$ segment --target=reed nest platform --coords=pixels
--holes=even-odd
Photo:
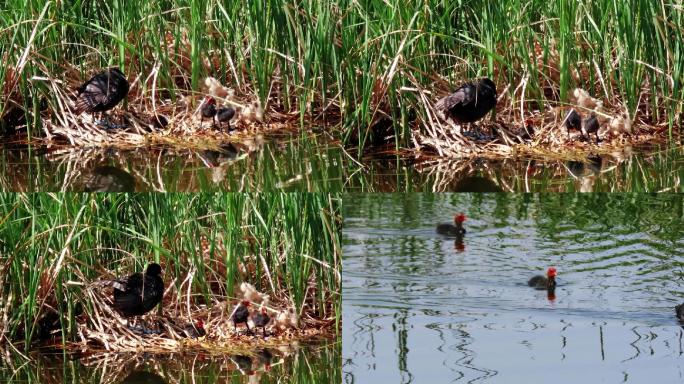
[[[486,118],[475,124],[456,124],[436,110],[430,102],[424,101],[427,119],[411,130],[413,147],[410,151],[415,157],[432,160],[439,158],[446,159],[458,159],[482,157],[496,159],[516,157],[535,158],[543,158],[549,160],[578,160],[590,154],[612,153],[628,146],[636,147],[648,144],[668,143],[670,131],[666,123],[654,126],[643,120],[634,122],[620,106],[609,107],[610,103],[594,98],[585,90],[579,88],[574,90],[571,103],[554,107],[547,107],[544,111],[536,110],[530,111],[522,107],[534,101],[524,102],[517,106],[508,101],[505,94],[501,95],[496,109],[496,120]],[[568,132],[564,124],[566,114],[572,109],[576,109],[584,118],[594,114],[599,122],[599,132],[600,142],[596,143],[593,136],[587,139],[579,132]]]

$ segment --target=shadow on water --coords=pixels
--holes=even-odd
[[[343,377],[345,383],[362,382],[472,382],[503,383],[536,381],[561,383],[590,382],[679,382],[683,368],[682,327],[676,320],[673,307],[684,300],[684,196],[675,194],[655,195],[635,194],[413,194],[346,194],[344,198],[343,283]],[[553,294],[527,287],[527,279],[551,266],[558,268],[558,285]],[[465,212],[467,233],[460,239],[435,234],[435,225],[451,220],[456,212]]]
[[[223,383],[228,381],[235,383],[277,383],[285,381],[295,383],[317,383],[340,382],[340,351],[339,344],[318,344],[264,348],[242,354],[233,354],[190,352],[175,354],[159,354],[93,353],[83,354],[33,351],[28,362],[23,359],[8,359],[8,353],[0,363],[0,382],[18,382],[63,383],[67,382],[94,383],[160,384],[165,383]]]

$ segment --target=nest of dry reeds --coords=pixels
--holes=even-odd
[[[609,103],[593,97],[585,90],[578,88],[573,91],[572,104],[548,108],[543,112],[537,109],[530,111],[522,107],[533,103],[524,101],[524,84],[519,84],[513,92],[521,94],[522,101],[518,107],[507,101],[508,97],[506,92],[500,92],[496,113],[497,121],[488,121],[484,119],[477,124],[477,131],[484,132],[480,140],[467,135],[473,128],[454,123],[435,109],[431,99],[423,98],[429,120],[423,129],[418,128],[412,131],[415,149],[422,154],[433,153],[440,157],[453,159],[479,157],[500,158],[521,155],[532,157],[550,155],[551,159],[561,158],[572,161],[580,153],[585,154],[593,152],[610,152],[627,144],[653,143],[666,128],[637,132],[631,119],[622,107],[606,107]],[[569,110],[575,108],[584,119],[595,113],[600,124],[599,135],[602,143],[598,146],[591,140],[583,141],[579,132],[569,133],[564,126],[564,120]],[[508,124],[502,121],[522,122]],[[512,85],[506,85],[505,90],[509,89]],[[641,127],[647,126],[642,122]]]
[[[178,292],[173,283],[167,288],[160,309],[135,319],[123,318],[112,306],[111,289],[103,288],[102,280],[89,283],[71,282],[70,285],[82,285],[83,313],[77,316],[77,338],[68,344],[73,348],[101,348],[107,351],[129,351],[170,352],[182,350],[199,350],[231,352],[241,348],[267,347],[314,337],[326,337],[335,333],[334,319],[317,319],[306,313],[298,313],[284,294],[272,297],[256,290],[250,283],[242,282],[239,286],[239,297],[221,299],[215,296],[208,302],[202,302],[188,291]],[[253,332],[248,333],[242,324],[236,327],[231,318],[234,308],[242,299],[251,301],[249,325]],[[255,329],[250,314],[265,308],[271,319],[265,329],[267,337],[263,337],[262,329]],[[188,334],[186,330],[193,325],[205,329],[206,335]],[[181,285],[189,287],[195,271],[190,271]],[[179,295],[183,295],[182,303],[175,299]],[[52,333],[58,337],[59,330]]]

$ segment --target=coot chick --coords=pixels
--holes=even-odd
[[[215,99],[210,96],[206,96],[202,105],[200,108],[201,118],[201,126],[203,123],[204,118],[212,118],[212,126],[216,124],[214,118],[217,113],[216,104]]]
[[[439,224],[436,229],[437,233],[439,234],[451,236],[462,236],[467,232],[463,226],[463,222],[466,220],[466,216],[462,213],[460,213],[454,216],[454,225],[450,224]]]
[[[223,122],[227,122],[228,124],[228,131],[231,131],[230,120],[234,117],[235,113],[235,109],[231,106],[226,106],[228,107],[223,107],[219,108],[216,115],[219,122],[219,127],[221,127]]]
[[[570,131],[575,130],[581,132],[581,117],[579,113],[575,109],[571,109],[566,115],[564,124],[567,130],[568,139],[570,136]]]
[[[144,274],[138,272],[126,277],[114,281],[114,307],[119,313],[125,317],[141,316],[153,309],[161,302],[164,291],[164,283],[161,276],[162,270],[159,264],[153,263],[148,265]]]
[[[237,331],[237,324],[244,323],[249,333],[252,333],[247,322],[249,316],[249,312],[248,307],[252,304],[247,300],[242,300],[234,310],[230,317],[234,324],[234,330]]]
[[[546,277],[541,275],[537,275],[533,277],[528,281],[528,285],[538,290],[545,290],[552,291],[556,288],[556,283],[555,278],[557,274],[556,268],[552,267],[547,269],[547,273]]]
[[[194,324],[192,323],[186,324],[183,330],[186,337],[191,338],[195,338],[202,337],[206,335],[206,330],[204,329],[204,325],[202,320],[197,320]]]
[[[593,133],[596,135],[596,143],[598,146],[599,140],[598,132],[599,128],[599,123],[594,113],[592,113],[591,116],[584,120],[582,126],[582,132],[584,136],[588,139],[590,134]]]
[[[676,315],[679,321],[684,322],[684,302],[683,304],[677,305],[675,308]]]
[[[118,68],[114,67],[106,70],[94,76],[78,88],[78,95],[75,104],[74,112],[78,115],[84,112],[92,113],[95,112],[105,112],[112,109],[122,100],[126,97],[129,91],[129,84],[124,75]]]
[[[495,85],[489,78],[484,78],[473,82],[469,82],[461,86],[453,93],[443,98],[436,102],[435,106],[437,110],[442,112],[446,118],[451,117],[456,123],[472,123],[478,121],[496,106],[497,100],[497,93]]]
[[[270,318],[267,313],[266,308],[262,307],[261,311],[254,314],[252,318],[255,328],[261,327],[263,332],[263,337],[265,338],[266,337],[266,333],[265,329],[266,325],[270,322]]]

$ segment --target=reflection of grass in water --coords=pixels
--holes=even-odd
[[[318,194],[18,194],[0,194],[0,253],[8,256],[0,268],[3,283],[1,312],[7,321],[0,324],[0,331],[9,339],[21,339],[27,349],[40,331],[39,322],[51,309],[60,314],[57,319],[64,340],[79,339],[83,330],[104,323],[117,324],[98,308],[103,305],[90,297],[83,284],[100,279],[127,275],[134,271],[141,271],[146,263],[158,260],[165,269],[164,278],[168,287],[162,309],[165,321],[187,321],[188,317],[199,315],[214,319],[218,331],[228,327],[227,320],[217,324],[217,316],[227,316],[231,313],[212,315],[209,311],[232,310],[232,299],[241,294],[235,288],[245,280],[270,296],[274,307],[292,306],[300,316],[300,328],[321,327],[323,323],[339,324],[339,198]]]
[[[684,172],[681,165],[684,160],[682,148],[672,148],[656,151],[616,152],[602,155],[600,165],[594,159],[579,157],[575,160],[543,160],[521,159],[495,160],[429,161],[417,164],[407,163],[398,158],[394,161],[369,161],[362,173],[352,168],[347,172],[351,175],[347,184],[348,190],[374,192],[429,191],[444,192],[453,191],[476,192],[475,188],[485,188],[489,191],[524,192],[546,191],[567,192],[583,191],[632,192],[681,191]]]
[[[9,380],[48,383],[80,382],[107,383],[134,382],[135,379],[157,380],[148,382],[168,383],[181,382],[223,383],[228,379],[239,382],[248,382],[277,383],[288,377],[287,382],[300,383],[340,383],[340,343],[324,345],[289,346],[256,351],[247,351],[231,354],[188,353],[178,354],[149,354],[101,353],[78,356],[73,355],[31,353],[31,360],[27,362],[17,356],[3,354],[4,359],[4,365],[0,363],[0,381]],[[79,357],[78,361],[71,358]]]
[[[51,111],[61,110],[54,93],[83,79],[89,70],[110,64],[120,65],[131,78],[140,77],[129,98],[130,106],[140,109],[150,108],[153,93],[158,104],[166,100],[176,104],[183,96],[199,91],[204,75],[210,74],[236,89],[237,96],[247,98],[255,96],[278,111],[343,122],[345,139],[362,147],[370,140],[369,124],[384,111],[408,121],[411,109],[417,109],[420,121],[429,122],[423,103],[451,91],[456,80],[489,74],[502,86],[510,83],[504,103],[514,115],[521,106],[528,110],[568,101],[569,90],[578,85],[601,97],[616,111],[625,107],[633,118],[636,111],[649,124],[668,123],[671,131],[682,110],[682,50],[684,14],[676,1],[668,0],[657,6],[651,1],[618,2],[562,2],[508,0],[496,2],[442,2],[372,1],[361,6],[354,2],[271,1],[242,3],[207,0],[188,2],[142,2],[134,4],[117,0],[105,6],[93,1],[76,8],[42,0],[21,1],[10,0],[4,6],[12,11],[1,13],[0,57],[7,65],[0,66],[0,112],[10,109],[10,100],[37,115],[42,97],[48,98]],[[402,145],[410,145],[411,127],[405,124],[394,128]],[[30,124],[31,134],[40,133],[40,127]],[[78,71],[66,63],[82,66]]]
[[[40,147],[34,147],[29,151],[23,152],[0,148],[0,189],[20,191],[84,190],[87,180],[92,178],[98,167],[116,167],[134,176],[136,181],[135,189],[139,191],[253,191],[273,190],[300,191],[342,191],[343,159],[339,148],[319,137],[311,136],[301,139],[289,137],[267,142],[264,146],[250,147],[239,144],[234,145],[239,152],[233,156],[216,145],[208,148],[162,147],[142,148],[128,151],[109,149],[80,149],[66,148],[62,150],[51,149],[47,156],[35,156]]]

